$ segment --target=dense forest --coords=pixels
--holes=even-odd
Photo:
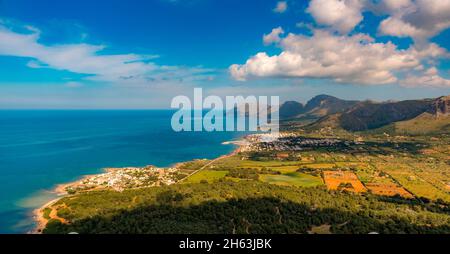
[[[330,192],[322,188],[300,188],[271,185],[255,181],[234,182],[230,181],[221,181],[216,183],[184,184],[155,188],[135,189],[122,192],[106,191],[93,191],[63,198],[56,204],[60,206],[57,215],[70,221],[68,225],[52,219],[43,233],[67,233],[71,232],[86,233],[235,233],[306,233],[316,226],[330,225],[330,233],[359,233],[366,234],[371,232],[384,233],[450,233],[450,213],[448,203],[426,203],[420,200],[404,200],[397,197],[391,198],[376,196],[369,194],[357,195],[344,192]]]

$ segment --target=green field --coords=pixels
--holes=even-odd
[[[186,179],[183,183],[199,183],[203,180],[205,180],[209,182],[213,182],[225,177],[228,172],[229,171],[223,171],[207,170],[203,170],[198,172]]]
[[[299,168],[298,164],[297,166],[277,166],[269,167],[271,170],[280,172],[280,173],[284,174],[296,172]]]
[[[212,167],[219,168],[254,168],[284,166],[294,166],[299,165],[302,163],[298,161],[278,161],[274,160],[268,161],[242,160],[239,156],[232,156],[228,158],[226,158],[215,163]]]
[[[292,173],[285,174],[279,175],[260,175],[260,180],[268,183],[280,185],[284,185],[289,186],[287,185],[302,187],[314,187],[318,186],[323,185],[323,182],[321,178],[306,174],[294,172]]]

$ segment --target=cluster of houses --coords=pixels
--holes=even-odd
[[[147,166],[142,168],[135,167],[117,168],[112,168],[106,169],[106,172],[101,174],[88,176],[77,182],[66,187],[66,192],[73,193],[79,191],[96,189],[109,187],[110,188],[117,191],[123,191],[124,189],[156,186],[173,184],[177,182],[177,175],[180,171],[176,168],[159,168],[152,166]]]
[[[257,134],[251,135],[246,137],[247,143],[241,147],[240,151],[245,152],[253,152],[276,151],[301,151],[306,148],[321,147],[346,146],[357,144],[362,144],[362,141],[349,141],[336,139],[326,138],[306,138],[294,133],[280,133],[278,137],[273,139],[272,134]]]

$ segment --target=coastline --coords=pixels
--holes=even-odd
[[[33,210],[33,219],[36,224],[36,226],[27,234],[42,234],[42,232],[45,228],[47,223],[48,223],[48,220],[44,218],[44,214],[43,210],[47,207],[52,205],[59,201],[59,200],[64,197],[62,196],[48,202],[42,206],[38,208]]]
[[[67,190],[66,192],[66,187],[70,186],[84,180],[85,179],[90,176],[92,176],[92,174],[90,175],[85,175],[83,176],[79,179],[75,181],[61,184],[57,184],[51,191],[51,192],[56,194],[57,196],[58,197],[48,201],[48,202],[41,206],[33,210],[32,214],[33,220],[36,224],[36,226],[30,231],[26,233],[30,234],[41,234],[45,227],[48,222],[48,221],[44,216],[44,209],[56,203],[60,200],[68,195]]]
[[[75,185],[91,177],[99,175],[108,172],[109,168],[103,168],[100,173],[95,174],[83,175],[75,181],[64,183],[56,184],[54,188],[50,191],[58,197],[53,199],[52,199],[43,205],[37,208],[32,211],[32,218],[36,226],[26,234],[41,234],[46,225],[48,221],[44,216],[44,209],[56,203],[63,198],[68,196],[70,194],[66,190],[67,187]]]
[[[46,203],[38,208],[34,209],[32,213],[32,218],[36,225],[31,231],[27,232],[27,234],[42,234],[42,232],[45,228],[48,222],[48,221],[44,216],[44,212],[45,208],[51,206],[59,201],[63,198],[68,196],[69,194],[66,190],[67,187],[75,185],[81,182],[90,177],[96,176],[108,171],[108,168],[104,168],[101,173],[96,174],[84,175],[77,180],[67,183],[57,184],[52,190],[58,197],[54,199],[50,200]],[[227,141],[222,143],[222,145],[234,145],[235,149],[228,153],[212,159],[210,163],[214,162],[220,159],[232,156],[236,154],[240,151],[242,146],[246,143],[245,139],[247,135],[241,137],[237,140]],[[203,166],[202,168],[198,170],[193,173],[194,174],[204,168]],[[176,165],[183,162],[177,162],[172,165]],[[181,180],[182,181],[190,176],[185,177]]]

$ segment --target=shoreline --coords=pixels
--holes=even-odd
[[[36,224],[38,224],[30,231],[26,233],[29,234],[42,234],[42,232],[45,228],[48,222],[48,220],[44,218],[43,211],[45,208],[54,204],[64,197],[65,196],[61,196],[48,202],[42,206],[33,210],[33,219]]]
[[[32,214],[32,218],[36,226],[26,234],[42,234],[42,232],[45,228],[48,220],[44,218],[44,209],[56,203],[65,197],[69,196],[66,190],[67,187],[72,186],[90,177],[99,175],[108,172],[108,168],[103,168],[102,173],[85,175],[81,176],[79,179],[68,183],[56,184],[54,188],[50,191],[55,193],[58,197],[49,201],[43,205],[33,210]],[[219,159],[237,154],[245,143],[245,139],[247,135],[245,135],[237,140],[227,141],[221,143],[221,145],[233,145],[237,147],[228,153],[212,159],[210,160],[215,161]],[[176,165],[183,162],[177,162],[172,165]]]
[[[56,184],[54,188],[50,191],[55,194],[57,197],[51,200],[39,207],[34,209],[32,212],[32,218],[36,226],[26,234],[42,234],[42,230],[44,230],[46,225],[48,221],[44,216],[44,209],[56,203],[60,200],[68,195],[66,188],[79,182],[91,176],[97,175],[95,174],[91,174],[89,175],[84,175],[80,178],[77,180],[70,182],[66,183]]]

